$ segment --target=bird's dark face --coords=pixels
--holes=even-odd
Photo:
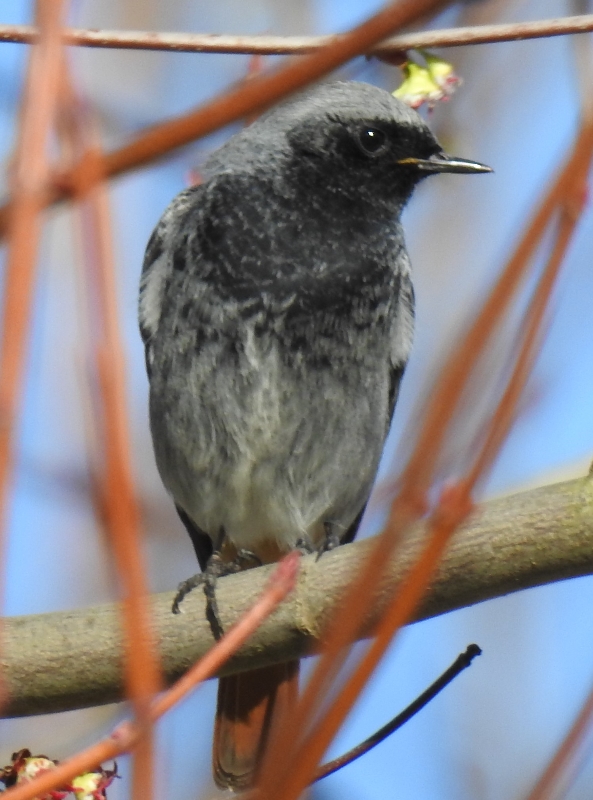
[[[419,115],[388,94],[372,87],[360,90],[362,94],[368,91],[369,97],[356,97],[357,102],[340,102],[340,93],[324,110],[316,103],[310,114],[298,115],[285,134],[292,152],[291,169],[299,183],[325,195],[371,204],[376,208],[382,205],[388,210],[401,209],[409,198],[416,184],[429,175],[439,172],[477,173],[492,171],[484,165],[448,156]],[[350,84],[362,88],[364,84]]]
[[[299,164],[300,180],[313,181],[328,191],[357,196],[363,200],[370,196],[377,200],[406,202],[417,182],[428,174],[420,172],[405,159],[414,158],[427,160],[441,152],[440,147],[428,129],[417,126],[399,124],[393,121],[371,116],[357,120],[345,119],[333,115],[313,125],[306,121],[289,134],[289,140]]]

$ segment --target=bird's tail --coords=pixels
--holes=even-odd
[[[296,702],[298,689],[299,661],[265,667],[236,675],[220,678],[219,683],[213,746],[213,775],[218,787],[237,791],[252,787],[272,727],[292,710]]]

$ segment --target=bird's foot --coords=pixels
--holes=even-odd
[[[205,570],[180,583],[172,605],[172,610],[175,615],[181,612],[180,605],[184,598],[198,586],[202,586],[206,597],[206,614],[216,640],[220,639],[224,632],[219,613],[216,596],[216,585],[219,578],[247,569],[249,564],[253,566],[261,566],[262,562],[253,552],[245,549],[239,549],[234,560],[227,562],[223,561],[219,550],[215,551],[208,560]]]
[[[262,560],[253,552],[245,548],[241,548],[237,552],[236,556],[233,562],[229,562],[233,565],[233,572],[235,572],[250,568],[249,565],[251,562],[251,567],[258,567],[263,565]],[[229,572],[224,574],[230,574]]]
[[[324,535],[321,541],[317,546],[313,544],[309,536],[305,534],[298,539],[294,548],[299,551],[304,555],[317,554],[317,561],[323,554],[332,550],[341,544],[340,536],[336,533],[334,523],[327,521],[324,524]]]
[[[320,544],[316,549],[317,555],[316,560],[319,560],[323,554],[332,550],[339,546],[341,542],[340,538],[337,532],[336,532],[334,523],[327,521],[324,524],[324,536]]]
[[[205,577],[205,573],[197,573],[182,582],[178,585],[177,592],[172,604],[172,613],[177,614],[181,613],[180,605],[184,598],[195,588],[204,583]]]
[[[295,546],[295,550],[299,551],[303,555],[309,555],[314,553],[318,550],[313,544],[310,538],[307,534],[303,534],[296,542]]]

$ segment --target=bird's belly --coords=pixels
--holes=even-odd
[[[341,532],[345,532],[365,501],[374,477],[380,450],[372,454],[356,451],[352,444],[361,438],[345,421],[326,418],[324,426],[319,419],[311,420],[301,409],[298,419],[295,414],[280,413],[275,424],[271,423],[269,414],[262,418],[246,419],[240,434],[224,447],[225,458],[216,459],[201,477],[202,490],[198,491],[191,515],[203,530],[214,533],[223,526],[228,537],[236,546],[256,551],[263,543],[276,542],[281,550],[291,550],[305,533],[315,544],[323,534],[325,521],[332,522]]]
[[[191,395],[178,399],[178,412],[183,419],[183,430],[194,431],[182,441],[159,447],[179,425],[165,426],[163,416],[152,414],[153,434],[158,463],[165,485],[197,525],[214,539],[221,527],[235,546],[256,551],[265,544],[275,543],[281,551],[290,550],[305,533],[315,542],[323,535],[325,521],[332,523],[339,534],[344,533],[364,505],[374,479],[385,436],[388,393],[378,386],[353,385],[351,369],[348,385],[330,370],[287,370],[273,354],[259,362],[257,371],[244,365],[227,374],[223,368],[200,383],[200,391],[187,387]],[[169,405],[169,424],[176,405]]]

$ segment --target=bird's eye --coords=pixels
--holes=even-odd
[[[387,137],[385,133],[377,128],[369,127],[363,127],[358,134],[358,142],[363,152],[368,155],[373,155],[377,154],[385,148],[387,141]]]

